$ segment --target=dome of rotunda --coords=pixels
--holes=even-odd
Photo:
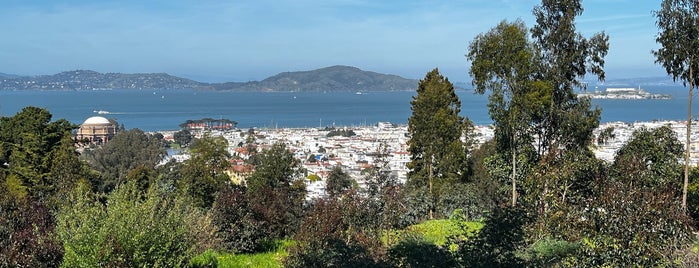
[[[106,143],[112,139],[117,132],[117,122],[100,116],[93,116],[86,119],[80,127],[77,132],[76,139],[86,144],[101,144]]]
[[[82,125],[104,125],[113,124],[108,119],[100,116],[94,116],[85,120]]]

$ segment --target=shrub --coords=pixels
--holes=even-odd
[[[218,267],[219,264],[217,259],[218,255],[215,251],[208,249],[210,250],[207,250],[203,253],[199,255],[192,258],[189,263],[189,267],[196,268],[209,268]]]
[[[524,245],[524,225],[530,220],[523,209],[516,207],[506,207],[504,208],[496,208],[491,214],[486,217],[484,226],[476,236],[463,239],[456,237],[453,242],[458,245],[457,257],[463,266],[468,267],[517,267],[524,266],[524,260],[518,254]]]
[[[118,188],[107,197],[107,206],[103,205],[83,187],[74,192],[69,204],[61,208],[58,214],[57,234],[64,244],[65,254],[62,267],[95,267],[99,266],[142,267],[149,266],[180,267],[188,264],[190,258],[204,247],[210,247],[213,240],[214,229],[210,221],[210,217],[194,207],[185,199],[152,187],[144,197],[138,190],[136,183],[130,182]]]
[[[565,240],[545,239],[536,242],[528,248],[527,253],[528,264],[532,266],[541,267],[551,267],[558,263],[562,263],[567,258],[576,254],[581,247],[579,243],[564,241]]]
[[[306,217],[303,222],[299,231],[296,236],[297,244],[289,249],[289,257],[285,259],[284,263],[286,267],[376,267],[382,265],[373,260],[369,251],[361,242],[354,239],[347,239],[349,226],[343,217],[343,208],[338,200],[328,199],[330,200],[322,199],[317,201],[312,210]]]
[[[438,246],[424,238],[423,236],[415,233],[405,233],[397,244],[390,248],[388,252],[389,259],[392,265],[396,267],[453,267],[457,264],[448,250],[442,247]]]
[[[236,186],[228,186],[223,188],[213,205],[211,210],[213,217],[214,223],[218,228],[217,236],[221,241],[226,250],[238,253],[247,253],[257,251],[261,247],[260,243],[265,237],[263,222],[258,219],[253,212],[250,206],[243,188]]]
[[[55,234],[55,220],[53,215],[46,205],[40,202],[32,201],[28,198],[20,200],[2,200],[0,204],[0,267],[55,267],[59,265],[63,256],[63,249]]]

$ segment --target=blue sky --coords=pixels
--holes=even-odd
[[[523,19],[529,27],[533,25],[532,8],[541,2],[536,0],[464,0],[460,1],[340,0],[296,0],[292,1],[250,0],[140,0],[98,1],[78,0],[62,1],[4,0],[0,12],[0,72],[24,75],[49,74],[78,69],[87,69],[104,72],[141,73],[162,72],[210,82],[259,80],[281,72],[308,70],[335,65],[350,65],[366,70],[399,75],[408,78],[421,78],[435,66],[452,81],[468,81],[468,63],[464,56],[469,42],[478,34],[487,31],[502,20]],[[585,11],[577,20],[577,29],[587,37],[602,30],[610,34],[610,47],[606,66],[607,78],[630,78],[666,75],[655,63],[650,51],[659,47],[654,41],[658,31],[651,11],[659,9],[659,1],[640,0],[583,0]]]

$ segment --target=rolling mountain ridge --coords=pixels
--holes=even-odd
[[[0,77],[0,89],[7,90],[86,90],[109,89],[192,89],[230,91],[303,92],[372,91],[400,91],[413,90],[417,88],[418,80],[401,78],[402,77],[361,70],[355,67],[345,66],[332,66],[311,71],[285,72],[272,76],[261,81],[214,83],[204,83],[163,73],[132,74],[114,73],[101,73],[89,70],[78,70],[63,72],[54,75],[26,76],[22,77],[9,75]]]

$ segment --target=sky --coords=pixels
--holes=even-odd
[[[534,23],[532,8],[541,2],[537,0],[429,0],[421,1],[399,0],[133,0],[107,1],[78,0],[3,0],[0,17],[0,72],[23,75],[41,75],[81,69],[103,72],[138,73],[166,73],[205,82],[244,81],[260,80],[282,72],[311,70],[334,65],[354,66],[364,70],[397,75],[407,78],[419,79],[436,67],[453,82],[470,81],[468,74],[469,63],[465,57],[468,45],[477,34],[486,32],[503,20],[522,19],[530,28]],[[610,37],[610,49],[606,59],[607,79],[667,76],[655,62],[651,51],[659,47],[655,41],[658,31],[652,11],[659,9],[660,0],[583,0],[584,14],[577,18],[577,30],[587,37],[604,30]]]

